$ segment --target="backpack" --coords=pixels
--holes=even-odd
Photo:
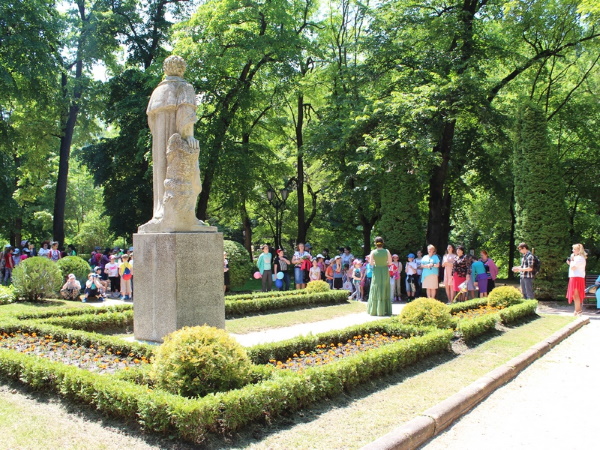
[[[533,258],[533,268],[532,272],[535,277],[539,272],[541,268],[541,262],[539,258],[536,255],[532,254]]]

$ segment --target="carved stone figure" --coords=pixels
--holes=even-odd
[[[201,189],[198,161],[199,143],[193,136],[193,127],[196,120],[196,98],[193,86],[183,78],[187,63],[181,57],[173,55],[165,60],[163,67],[166,76],[153,92],[147,108],[148,121],[152,136],[153,180],[153,218],[147,223],[139,227],[138,233],[185,231],[208,231],[207,226],[195,217],[195,209],[196,201]]]

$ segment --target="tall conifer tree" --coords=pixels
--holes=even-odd
[[[525,242],[531,247],[535,248],[535,253],[542,262],[541,270],[535,279],[536,298],[541,299],[556,298],[566,288],[564,278],[564,260],[568,255],[569,243],[567,211],[565,201],[566,191],[561,173],[558,151],[549,141],[546,118],[542,109],[535,103],[528,101],[523,104],[518,114],[515,137],[514,160],[514,169],[516,225],[516,239]]]

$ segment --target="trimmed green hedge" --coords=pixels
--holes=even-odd
[[[281,295],[273,295],[261,296],[253,299],[233,300],[229,300],[230,297],[226,297],[225,306],[225,312],[226,318],[240,317],[253,314],[265,313],[265,312],[297,307],[323,305],[348,302],[348,291],[334,290],[327,292]]]
[[[294,296],[294,295],[299,296],[306,295],[309,293],[304,289],[300,290],[279,291],[261,292],[255,292],[244,294],[229,295],[225,296],[225,301],[234,300],[251,300],[263,298],[279,297]]]
[[[436,330],[421,336],[399,341],[349,357],[321,367],[310,368],[302,372],[272,371],[273,376],[260,383],[224,393],[213,394],[197,399],[187,399],[126,381],[123,377],[101,375],[45,359],[0,348],[0,375],[21,381],[37,389],[51,390],[66,397],[92,405],[105,414],[128,420],[135,417],[144,428],[158,432],[173,434],[192,442],[201,443],[208,433],[222,433],[237,430],[248,423],[299,409],[328,397],[332,397],[344,391],[381,375],[392,373],[417,361],[426,356],[447,350],[452,334],[451,330]]]
[[[502,322],[506,325],[521,319],[528,316],[535,315],[538,304],[537,300],[526,300],[521,303],[511,306],[511,307],[500,310],[498,314]]]
[[[538,303],[536,300],[523,300],[522,302],[503,309],[495,313],[481,316],[470,319],[457,320],[456,325],[457,333],[467,341],[472,339],[494,329],[496,325],[499,321],[506,325],[527,316],[535,315]],[[477,307],[481,305],[475,305],[472,307]]]
[[[472,309],[476,309],[482,306],[486,306],[488,303],[487,298],[478,298],[466,301],[454,303],[449,306],[451,314],[455,314],[464,311]]]
[[[465,319],[458,321],[457,328],[458,335],[461,335],[464,340],[468,341],[494,329],[499,319],[499,315],[495,313],[493,314],[488,314],[470,319]]]
[[[133,310],[129,310],[114,312],[107,312],[96,314],[86,314],[44,319],[43,323],[62,327],[77,330],[104,332],[123,329],[129,327],[133,327]]]
[[[55,308],[51,308],[45,311],[28,313],[22,313],[16,314],[16,317],[21,320],[34,319],[41,319],[55,317],[75,316],[89,314],[100,314],[133,310],[133,305],[129,304],[124,304],[120,305],[104,306],[96,307],[92,306],[79,308],[67,308],[61,307]]]

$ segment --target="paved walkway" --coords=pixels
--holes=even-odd
[[[429,450],[454,449],[466,450],[477,449],[543,449],[586,450],[599,447],[599,438],[595,433],[600,417],[600,391],[596,386],[596,381],[600,379],[600,315],[589,314],[590,322],[526,369],[511,382],[499,389],[454,425],[422,448]]]
[[[263,343],[274,342],[293,338],[298,336],[321,333],[326,331],[344,328],[381,319],[385,317],[371,316],[365,312],[338,317],[332,319],[280,328],[271,329],[247,334],[231,334],[238,342],[247,347]],[[406,303],[392,303],[392,311],[394,315],[398,315]],[[366,311],[366,302],[364,304]]]

